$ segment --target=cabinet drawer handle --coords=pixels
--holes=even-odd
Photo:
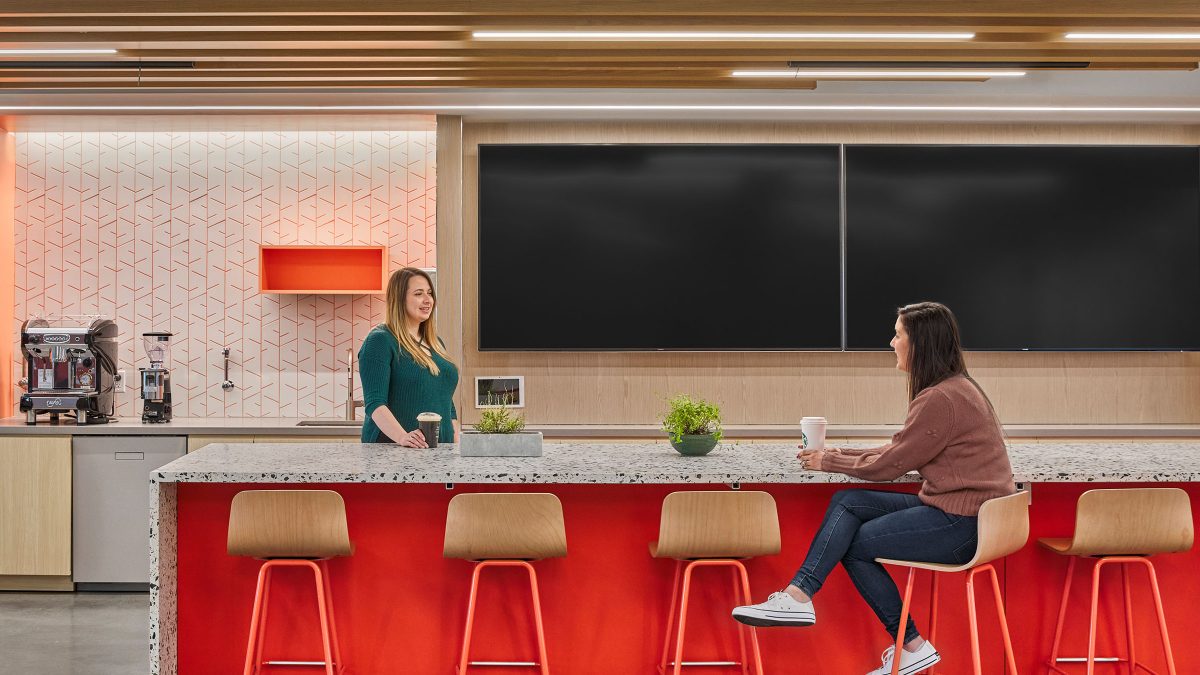
[[[118,451],[114,453],[114,460],[144,460],[144,452],[126,451]]]

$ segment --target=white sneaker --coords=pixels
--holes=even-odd
[[[765,602],[754,605],[735,607],[732,612],[733,618],[741,623],[759,627],[782,626],[809,626],[815,624],[815,610],[812,602],[801,603],[785,592],[781,591],[771,594]]]
[[[921,648],[915,652],[901,651],[900,667],[899,671],[900,675],[913,675],[932,667],[940,661],[940,655],[934,648],[930,642],[926,641]],[[891,675],[895,648],[894,645],[887,648],[882,655],[882,663],[881,667],[868,673],[868,675]]]

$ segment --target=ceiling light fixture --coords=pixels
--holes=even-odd
[[[107,54],[117,54],[117,49],[105,48],[103,49],[0,49],[0,56],[19,55],[84,55]]]
[[[678,40],[682,41],[745,40],[880,40],[968,40],[974,38],[975,32],[950,33],[946,32],[744,32],[722,31],[476,31],[472,34],[475,39],[548,40]]]
[[[747,71],[732,71],[732,77],[759,78],[831,79],[964,79],[1006,77],[1020,77],[1025,75],[1025,71],[975,70],[854,70],[795,70]]]
[[[1104,106],[1000,105],[951,105],[827,104],[744,104],[560,104],[368,105],[341,104],[337,105],[304,104],[182,105],[0,105],[0,112],[20,113],[103,112],[173,112],[192,111],[215,112],[419,112],[452,114],[456,112],[524,112],[547,111],[572,112],[678,112],[701,111],[730,112],[909,112],[930,113],[953,112],[1042,113],[1105,113],[1200,114],[1200,106]]]
[[[140,60],[110,61],[84,60],[80,61],[58,60],[0,60],[0,71],[9,70],[151,70],[174,69],[191,69],[195,68],[195,63],[190,61],[144,61]]]
[[[929,61],[860,61],[834,60],[812,61],[788,60],[786,66],[793,69],[903,69],[917,70],[926,69],[1022,70],[1041,69],[1076,69],[1087,68],[1092,64],[1088,61]]]
[[[1200,41],[1200,33],[1159,33],[1149,32],[1127,33],[1073,32],[1065,35],[1065,39],[1086,40],[1165,40]]]

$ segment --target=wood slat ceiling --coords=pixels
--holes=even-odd
[[[1045,2],[1030,0],[927,0],[923,2],[742,0],[607,0],[601,1],[527,0],[1,0],[0,5],[0,49],[114,48],[114,56],[0,56],[0,89],[201,88],[551,88],[810,89],[818,85],[813,79],[743,79],[729,76],[734,69],[784,69],[789,61],[817,62],[843,68],[852,63],[972,63],[1035,62],[1075,69],[1195,69],[1200,58],[1200,41],[1081,42],[1062,38],[1067,31],[1200,32],[1200,0],[1108,0]],[[472,30],[525,30],[934,31],[958,30],[977,33],[970,41],[935,41],[502,41],[473,39]],[[139,61],[174,62],[181,67],[137,67]]]

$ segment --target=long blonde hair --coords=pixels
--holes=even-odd
[[[425,351],[413,337],[408,328],[410,320],[405,310],[406,298],[410,283],[413,277],[419,276],[425,279],[429,286],[436,310],[437,300],[431,277],[419,268],[405,267],[391,274],[386,292],[386,326],[397,339],[401,347],[420,365],[426,368],[435,376],[439,374],[439,368],[429,353]],[[422,323],[418,329],[422,342],[434,352],[448,359],[448,355],[437,336],[434,316],[431,312],[430,317]]]

